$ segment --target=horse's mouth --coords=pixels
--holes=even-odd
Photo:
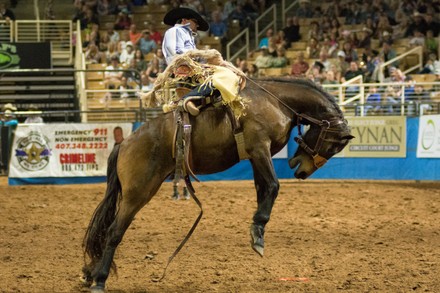
[[[305,179],[309,177],[313,172],[315,170],[310,170],[310,172],[307,171],[306,164],[301,156],[295,156],[289,159],[289,167],[293,170],[297,169],[296,170],[294,174],[295,177],[299,179]]]

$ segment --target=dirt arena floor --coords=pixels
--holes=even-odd
[[[209,182],[194,184],[204,208],[204,215],[193,236],[171,264],[163,281],[154,283],[154,278],[161,275],[168,259],[184,237],[198,215],[198,208],[193,200],[170,200],[172,185],[166,182],[157,195],[136,217],[117,252],[118,275],[111,275],[107,283],[108,292],[391,292],[440,292],[440,183],[344,181],[282,180],[280,192],[266,231],[266,245],[264,258],[259,257],[250,247],[249,227],[256,205],[255,193],[252,181]],[[0,177],[0,292],[89,292],[79,282],[83,260],[81,245],[83,234],[93,211],[103,196],[105,184],[50,186],[8,186],[6,177]]]

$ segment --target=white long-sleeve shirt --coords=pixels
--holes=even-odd
[[[193,34],[192,30],[190,29],[189,23],[184,25],[180,24],[176,24],[165,32],[162,45],[162,50],[168,65],[172,61],[175,55],[182,54],[188,51],[196,48],[195,40]]]

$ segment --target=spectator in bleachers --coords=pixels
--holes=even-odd
[[[93,44],[90,44],[87,49],[85,53],[85,59],[86,63],[91,64],[103,63],[103,58],[102,54],[99,50],[97,45]]]
[[[388,61],[395,58],[397,55],[396,51],[392,48],[391,44],[384,42],[380,51],[379,54],[384,63]],[[392,63],[392,66],[397,67],[398,67],[399,63],[400,62],[396,61]]]
[[[108,49],[108,46],[110,42],[110,39],[107,33],[103,33],[105,34],[102,34],[98,44],[99,51],[104,52]]]
[[[360,16],[361,12],[361,8],[360,7],[355,1],[351,1],[348,6],[347,9],[345,16],[345,24],[352,24],[352,25],[356,24],[360,24],[362,20]]]
[[[331,69],[327,71],[326,70],[323,74],[323,77],[322,84],[333,85],[338,84],[338,79],[337,81],[336,73]]]
[[[14,13],[11,9],[7,8],[5,3],[4,2],[0,2],[0,20],[5,20],[8,25],[10,21],[15,21],[16,18]]]
[[[146,61],[142,52],[140,49],[136,49],[135,51],[136,69],[138,72],[143,73],[148,67],[148,62]]]
[[[342,50],[344,51],[345,55],[345,60],[348,64],[349,63],[353,61],[358,61],[359,58],[358,57],[357,51],[355,50],[350,42],[344,42]]]
[[[420,46],[425,47],[425,37],[421,31],[417,29],[414,29],[413,31],[413,35],[414,36],[410,37],[409,43],[408,43],[411,48],[414,47]]]
[[[272,59],[272,63],[271,67],[276,68],[283,68],[288,65],[288,60],[285,55],[285,48],[281,46],[282,47],[278,47],[276,51],[277,55]]]
[[[120,39],[117,45],[117,49],[119,53],[119,54],[125,49],[127,42],[131,41],[129,35],[129,30],[123,30],[121,33]]]
[[[162,72],[158,65],[158,64],[157,60],[152,59],[148,65],[148,67],[145,73],[148,77],[150,80],[150,82],[154,83],[156,80],[159,74]]]
[[[243,10],[242,5],[238,4],[234,10],[230,13],[228,17],[228,21],[237,20],[239,23],[241,29],[243,29],[248,28],[252,21],[248,14]]]
[[[131,97],[130,96],[130,93],[126,90],[130,90],[134,89],[132,85],[128,83],[127,77],[123,76],[122,75],[120,85],[119,83],[118,88],[120,96],[120,102],[126,102],[127,98]]]
[[[305,54],[305,58],[308,59],[315,59],[319,57],[319,53],[321,49],[321,47],[317,39],[313,37],[312,36],[309,40],[309,42],[306,48]]]
[[[119,62],[122,64],[130,64],[131,62],[131,60],[135,59],[135,53],[134,46],[131,42],[127,42],[126,45],[125,49],[123,49],[119,57]]]
[[[132,12],[132,5],[131,0],[117,0],[116,7],[117,12],[123,12],[125,10],[129,16]]]
[[[136,45],[138,42],[142,37],[142,32],[139,32],[137,29],[137,28],[136,24],[132,23],[130,26],[129,31],[129,37],[132,44]]]
[[[148,26],[148,30],[150,31],[150,39],[152,39],[158,46],[159,48],[162,44],[163,36],[161,32],[159,31],[154,23],[150,23]]]
[[[410,37],[414,35],[414,30],[418,30],[424,34],[426,33],[427,27],[426,22],[422,15],[417,11],[415,11],[413,15],[405,37]]]
[[[211,20],[211,16],[209,12],[206,8],[205,4],[201,1],[196,1],[196,9],[195,9],[202,17],[203,18],[208,22],[212,21]]]
[[[357,45],[357,48],[368,48],[371,46],[372,30],[366,27],[364,27],[361,32],[360,34],[361,36]]]
[[[137,44],[137,47],[141,50],[144,55],[146,55],[151,52],[153,52],[156,48],[157,50],[157,45],[154,40],[153,41],[150,37],[150,31],[148,30],[144,30],[142,33],[142,38],[140,38]]]
[[[426,52],[429,56],[430,53],[435,53],[435,55],[438,51],[438,40],[435,36],[434,38],[434,34],[432,30],[428,30],[426,35],[425,42],[425,46]]]
[[[391,36],[390,32],[392,31],[392,27],[386,14],[380,14],[379,18],[376,24],[375,38],[379,39],[383,36],[384,32],[388,32],[390,36]]]
[[[254,20],[257,18],[260,11],[260,9],[257,3],[256,4],[254,0],[242,0],[243,5],[243,9],[252,20]]]
[[[296,10],[294,15],[300,18],[309,18],[313,17],[313,9],[312,11],[310,0],[299,0],[299,6]]]
[[[219,37],[221,41],[222,45],[224,45],[227,39],[227,28],[226,24],[222,21],[221,16],[219,12],[216,12],[212,13],[212,20],[210,23],[209,34],[212,36]]]
[[[317,61],[321,63],[319,64],[322,64],[324,72],[325,71],[330,70],[331,63],[328,59],[328,50],[324,49],[321,49],[319,55],[319,57]]]
[[[436,53],[429,53],[428,56],[427,60],[423,68],[420,72],[420,74],[435,74],[440,67],[440,63],[438,60],[437,62],[437,57]]]
[[[80,26],[81,30],[90,29],[92,28],[92,24],[99,24],[99,21],[97,17],[91,8],[87,6],[84,6],[84,13],[79,20],[80,22]]]
[[[137,89],[139,88],[138,84],[139,86],[141,75],[142,73],[137,71],[137,60],[133,58],[129,61],[131,62],[127,64],[127,68],[126,69],[123,73],[123,77],[125,77],[126,78],[128,83],[135,89]]]
[[[249,65],[247,60],[246,59],[242,60],[241,59],[237,59],[236,61],[238,65],[237,64],[237,68],[243,72],[243,73],[247,74],[247,73],[249,70]]]
[[[258,72],[259,70],[256,64],[253,63],[249,65],[249,68],[246,74],[249,78],[258,78],[259,76]]]
[[[261,53],[259,56],[257,56],[254,62],[254,64],[259,68],[257,69],[270,68],[272,65],[272,61],[274,57],[268,53],[268,49],[267,47],[263,47],[260,49]]]
[[[378,115],[382,114],[381,107],[381,95],[378,91],[378,88],[375,86],[370,86],[368,89],[368,94],[366,98],[366,104],[364,108],[365,113],[369,114],[370,115]]]
[[[278,30],[276,34],[273,38],[276,46],[278,48],[282,47],[282,48],[286,49],[287,45],[285,34],[283,30]]]
[[[117,8],[114,0],[98,0],[98,2],[96,8],[97,15],[100,16],[116,14],[117,10],[116,11]]]
[[[167,66],[166,60],[163,53],[162,48],[157,48],[154,53],[153,59],[155,63],[156,62],[159,69],[158,71],[161,72],[165,71],[165,70]]]
[[[379,38],[379,46],[380,48],[383,44],[385,42],[391,45],[394,43],[393,37],[391,32],[384,30],[386,31],[383,31]]]
[[[311,38],[315,38],[318,42],[322,40],[323,38],[323,33],[318,22],[317,21],[313,21],[310,23],[309,30],[307,36],[310,41]]]
[[[149,77],[145,74],[142,74],[141,79],[141,91],[146,92],[151,91],[153,88],[154,84],[150,81]]]
[[[25,120],[24,123],[28,124],[31,123],[44,123],[44,121],[42,117],[41,116],[41,110],[40,113],[35,113],[39,111],[38,107],[34,104],[30,104],[27,111],[34,112],[34,113],[28,115]]]
[[[124,8],[117,14],[114,28],[117,30],[121,30],[130,29],[130,27],[132,23],[131,17],[130,17],[128,9]]]
[[[329,58],[336,58],[339,46],[338,38],[338,34],[339,33],[331,31],[329,35],[328,40],[324,40],[326,43],[327,41],[328,50],[328,54]]]
[[[429,13],[428,12],[425,16],[426,26],[426,31],[427,33],[430,29],[432,31],[433,35],[433,37],[438,37],[440,30],[440,23],[436,20],[434,19],[433,14]]]
[[[373,75],[375,71],[377,72],[380,59],[378,56],[379,52],[378,51],[371,48],[372,47],[366,47],[364,51],[361,58],[363,66],[362,67],[364,71],[364,75],[366,82],[378,82],[377,77],[374,77]]]
[[[309,65],[305,60],[303,51],[298,53],[296,60],[292,65],[291,74],[294,77],[304,77],[310,66]]]
[[[363,76],[364,72],[360,69],[358,63],[355,61],[351,61],[348,69],[343,76],[341,80],[342,83],[352,79],[360,75]]]
[[[228,1],[224,2],[223,9],[223,20],[226,21],[228,20],[230,15],[236,8],[238,4],[238,1],[236,0],[226,0]]]
[[[422,112],[431,110],[433,101],[431,99],[430,94],[423,86],[419,84],[415,84],[414,87],[414,92],[413,92],[405,97],[405,101],[410,102],[415,105],[408,105],[408,107],[407,111],[408,115],[415,115],[416,113],[416,109]]]
[[[318,84],[322,84],[323,78],[324,80],[323,71],[323,65],[318,62],[314,62],[307,72],[306,73],[306,77],[314,82],[314,83]]]
[[[292,42],[296,42],[300,40],[301,39],[299,22],[297,17],[288,17],[286,20],[286,25],[283,29],[283,30],[285,34],[286,45],[286,49],[290,48]]]
[[[119,85],[121,81],[123,74],[122,68],[119,64],[119,56],[115,55],[111,57],[111,62],[105,69],[104,80],[107,88],[111,89],[115,89],[117,85]]]
[[[335,63],[336,70],[334,71],[337,73],[338,81],[343,77],[348,68],[348,64],[345,60],[346,55],[345,54],[343,50],[339,50],[337,54],[337,59]]]
[[[120,39],[120,36],[118,32],[114,30],[114,24],[110,23],[106,23],[106,31],[109,38],[111,42],[118,43]]]
[[[370,2],[368,1],[363,1],[358,15],[358,23],[361,24],[366,22],[369,17],[370,19],[373,15],[373,9]]]
[[[403,17],[402,19],[397,25],[393,26],[392,39],[399,39],[404,38],[407,36],[407,32],[409,27],[409,17]]]
[[[277,50],[278,46],[277,46],[275,37],[271,37],[270,39],[269,37],[269,44],[267,48],[269,55],[273,56],[271,57],[276,57],[277,55]]]
[[[83,44],[83,48],[87,48],[88,45],[89,47],[89,44],[93,44],[99,46],[100,39],[99,26],[99,25],[94,23],[93,25],[92,23],[90,30],[87,29],[85,35]]]
[[[106,63],[108,64],[111,63],[111,57],[115,55],[119,57],[119,53],[117,49],[117,43],[113,42],[109,42],[108,47],[107,45],[107,50],[104,52],[105,62]],[[102,63],[104,63],[103,61]]]
[[[376,23],[374,21],[373,17],[369,18],[368,18],[364,24],[364,28],[365,26],[366,28],[371,30],[372,32],[372,37],[373,39],[376,34],[376,29],[377,31]]]

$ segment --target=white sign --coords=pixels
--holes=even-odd
[[[114,146],[116,140],[127,136],[131,133],[132,123],[82,124],[19,124],[15,132],[14,140],[11,152],[11,157],[9,177],[14,178],[57,177],[75,177],[106,176],[107,159]]]
[[[440,115],[423,115],[425,116],[420,116],[419,123],[417,153],[417,158],[440,158]]]

